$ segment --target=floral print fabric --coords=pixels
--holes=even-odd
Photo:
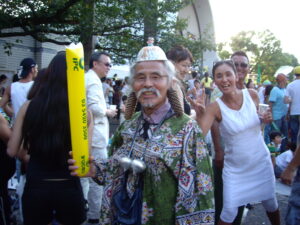
[[[146,140],[139,136],[134,139],[135,133],[141,125],[139,122],[140,113],[137,113],[132,119],[124,122],[114,136],[110,150],[111,157],[106,161],[101,161],[96,163],[97,169],[97,181],[105,185],[101,213],[100,224],[112,224],[115,210],[111,201],[113,194],[120,190],[121,186],[121,182],[124,175],[124,170],[119,164],[118,158],[128,156],[132,148],[131,158],[143,158],[147,167],[143,174],[143,191],[142,224],[151,225],[172,225],[177,224],[210,225],[214,224],[214,212],[212,178],[212,172],[209,158],[206,146],[201,131],[195,121],[184,115],[178,118],[173,116],[165,121],[157,130],[155,126],[149,126],[155,131],[151,139]],[[133,195],[139,175],[130,173],[127,182],[127,191],[129,195]]]

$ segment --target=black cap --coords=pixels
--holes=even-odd
[[[36,62],[31,58],[26,58],[22,60],[20,64],[21,73],[19,75],[20,78],[25,78],[29,73],[31,69],[32,68],[36,66]]]

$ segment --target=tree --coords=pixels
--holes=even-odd
[[[145,44],[144,40],[149,36],[153,36],[158,39],[163,33],[171,30],[176,22],[174,16],[177,11],[186,4],[185,1],[177,0],[170,1],[170,0],[161,1],[155,0],[132,0],[128,1],[124,0],[0,0],[0,37],[15,37],[29,35],[38,41],[43,42],[49,42],[61,45],[66,45],[73,41],[77,42],[80,41],[84,44],[86,59],[88,58],[96,42],[96,48],[111,53],[115,62],[124,62],[124,59],[129,59],[133,57],[141,47]],[[13,30],[9,28],[21,28],[18,30]]]
[[[267,79],[274,80],[273,76],[276,71],[280,66],[285,65],[295,66],[299,64],[296,57],[290,54],[282,52],[281,43],[270,30],[266,30],[262,32],[248,31],[243,31],[232,37],[229,46],[232,52],[240,50],[245,51],[250,59],[251,66],[251,72],[254,73],[258,70],[258,65],[261,69],[261,73],[265,75],[262,80]],[[225,42],[218,45],[218,50],[220,56],[226,55],[225,48],[228,47]]]
[[[175,25],[172,32],[165,32],[161,34],[159,42],[159,46],[161,46],[164,51],[168,51],[170,49],[175,45],[181,45],[187,47],[191,52],[195,61],[194,63],[194,67],[200,69],[198,70],[202,70],[203,64],[203,52],[208,51],[215,50],[215,45],[212,41],[212,33],[211,35],[208,28],[202,33],[201,37],[197,37],[193,34],[191,33],[183,34],[183,30],[186,25],[186,21],[182,20],[179,20]]]

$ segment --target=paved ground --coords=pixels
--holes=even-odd
[[[265,211],[261,203],[253,205],[253,209],[247,211],[244,219],[242,225],[271,225],[265,213]],[[277,181],[276,184],[276,192],[280,210],[281,214],[281,224],[283,225],[285,224],[284,219],[286,212],[288,200],[288,198],[290,194],[291,188]]]

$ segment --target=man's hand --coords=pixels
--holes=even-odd
[[[280,177],[282,182],[283,183],[288,185],[292,185],[291,184],[293,180],[294,172],[294,170],[288,167],[283,171],[283,172]]]
[[[272,113],[270,108],[264,113],[259,115],[259,118],[260,116],[262,122],[266,124],[269,123],[271,123],[273,119],[272,117]]]
[[[107,116],[112,118],[116,116],[117,115],[117,111],[119,110],[115,109],[108,109],[107,108],[106,113]]]

